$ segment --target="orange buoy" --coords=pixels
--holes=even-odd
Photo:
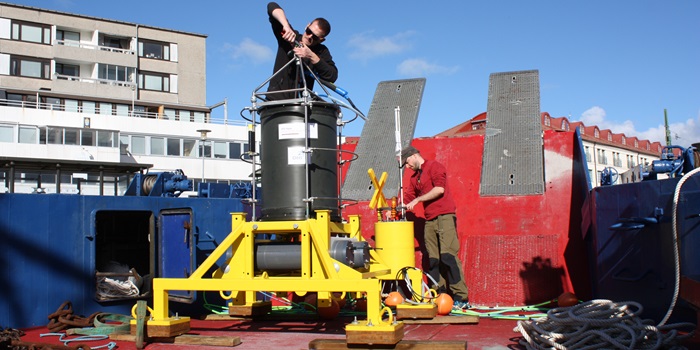
[[[567,307],[576,305],[579,301],[578,297],[574,294],[570,292],[563,292],[557,299],[557,305],[560,307]]]
[[[390,293],[384,301],[385,304],[390,307],[394,307],[402,303],[403,303],[404,299],[402,295],[397,291],[395,291]]]
[[[315,292],[308,292],[303,298],[303,305],[305,309],[309,311],[313,311],[316,309],[317,305],[317,293]]]
[[[454,302],[452,297],[449,295],[445,293],[441,293],[435,300],[435,304],[437,305],[437,313],[440,315],[447,315],[451,313],[453,305]]]
[[[343,297],[343,293],[339,292],[333,292],[331,295],[332,299],[333,299],[338,302],[339,306],[341,309],[345,307],[346,303],[347,302],[346,297]]]
[[[355,311],[364,312],[368,311],[367,310],[367,299],[365,298],[360,298],[355,301]]]
[[[337,317],[340,311],[340,309],[339,305],[337,301],[332,299],[331,301],[331,305],[327,307],[318,307],[317,310],[318,314],[320,318],[325,320],[329,320],[333,319]]]

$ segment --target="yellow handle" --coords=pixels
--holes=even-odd
[[[136,311],[137,307],[137,303],[136,305],[135,303],[131,310],[131,316],[135,319],[137,318]],[[153,313],[153,309],[147,306],[147,309],[151,315]]]
[[[388,307],[383,307],[380,311],[380,320],[383,318],[381,317],[385,311],[386,313],[387,311],[388,317],[389,315],[388,324],[392,324],[393,322],[393,314],[392,310]]]

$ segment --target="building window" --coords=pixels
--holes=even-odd
[[[634,143],[634,147],[637,148],[638,148],[638,140],[635,140]]]
[[[167,155],[170,156],[179,156],[181,155],[180,148],[180,139],[171,138],[167,138]]]
[[[622,145],[626,145],[626,139],[623,135],[621,138],[621,141]]]
[[[14,127],[9,125],[0,125],[0,142],[10,142],[10,143],[14,142]]]
[[[130,38],[107,35],[102,34],[98,40],[99,41],[99,45],[103,47],[103,50],[109,50],[109,48],[112,48],[127,51],[130,47],[131,40]]]
[[[165,155],[165,140],[166,139],[162,138],[151,137],[151,145],[150,154],[153,155]]]
[[[74,46],[79,46],[80,40],[80,33],[78,32],[63,30],[57,29],[56,34],[57,44],[61,45]]]
[[[544,122],[545,126],[550,126],[551,124],[550,118],[549,116],[545,116],[545,118]]]
[[[48,79],[50,78],[50,61],[41,59],[22,57],[16,56],[12,56],[10,60],[10,75],[35,78]]]
[[[86,146],[94,146],[96,145],[95,132],[94,130],[81,130],[81,145]]]
[[[63,144],[63,129],[54,127],[48,127],[41,130],[41,138],[40,142],[43,144]]]
[[[146,146],[145,137],[143,136],[132,136],[131,139],[131,152],[132,154],[136,154],[145,155],[146,153]]]
[[[597,152],[597,160],[599,164],[603,164],[607,165],[608,164],[606,156],[604,150],[598,149]]]
[[[183,141],[183,155],[187,157],[198,157],[197,153],[196,148],[197,141],[192,139],[186,139],[184,140]]]
[[[610,131],[608,134],[608,141],[612,141],[612,134]]]
[[[100,102],[99,105],[99,114],[104,115],[113,115],[113,105],[112,103]]]
[[[562,121],[562,129],[566,131],[569,131],[569,124],[566,120]]]
[[[599,138],[599,131],[600,130],[596,129],[594,131],[594,136],[595,138]]]
[[[227,143],[225,142],[214,142],[214,146],[213,153],[214,158],[227,158]]]
[[[109,131],[99,130],[97,132],[97,146],[104,147],[116,147],[117,133],[113,131]]]
[[[180,121],[183,121],[188,122],[192,121],[192,111],[180,110],[178,112],[178,117]]]
[[[591,162],[593,160],[591,156],[590,149],[590,147],[589,146],[585,146],[585,154],[587,161],[587,162]]]
[[[64,134],[64,144],[67,145],[78,145],[78,138],[79,130],[77,129],[65,129]]]
[[[26,22],[14,21],[12,23],[12,40],[30,42],[51,45],[51,26]]]
[[[138,48],[138,55],[141,57],[157,59],[164,60],[170,60],[170,45],[167,43],[152,41],[144,41],[139,41]]]
[[[168,75],[153,73],[145,73],[143,72],[139,74],[138,85],[140,89],[157,91],[170,92],[170,76]]]
[[[69,79],[69,77],[80,77],[80,66],[76,65],[60,63],[56,63],[55,69],[57,75],[58,73],[57,79],[65,79],[63,80]]]
[[[163,118],[165,119],[172,120],[176,120],[176,111],[173,109],[169,109],[165,108],[163,111]]]
[[[232,142],[230,143],[229,144],[229,154],[231,159],[239,159],[241,155],[241,144]]]
[[[98,73],[98,78],[104,80],[108,81],[129,83],[133,81],[131,78],[135,72],[135,68],[105,64],[99,64]]]
[[[129,105],[117,104],[115,105],[116,109],[116,115],[119,116],[129,116]]]
[[[19,129],[19,143],[32,144],[37,144],[38,142],[38,131],[36,127],[24,126],[20,126]]]

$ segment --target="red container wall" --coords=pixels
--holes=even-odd
[[[581,206],[587,191],[585,167],[581,165],[579,141],[574,132],[544,131],[545,195],[481,197],[479,193],[484,135],[449,138],[416,138],[412,143],[426,159],[435,159],[447,167],[449,185],[457,205],[458,230],[461,245],[459,257],[462,261],[471,302],[480,305],[518,305],[538,303],[556,298],[563,292],[573,292],[584,299],[591,293],[585,251],[581,236]],[[368,208],[368,201],[346,208],[343,215],[360,214],[363,234],[371,242],[377,214]],[[421,207],[416,211],[415,226],[417,267],[423,265],[423,254],[421,248],[424,220]],[[404,173],[404,184],[410,171]]]

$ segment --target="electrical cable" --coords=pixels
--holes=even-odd
[[[430,275],[426,273],[422,270],[418,268],[410,266],[406,266],[398,270],[396,276],[396,280],[404,280],[406,284],[407,288],[411,294],[411,298],[406,297],[408,296],[403,296],[406,302],[413,304],[426,304],[430,302],[434,298],[430,292],[431,291],[428,285],[421,279],[421,284],[422,288],[421,293],[418,293],[413,289],[411,281],[407,273],[409,269],[410,270],[415,270],[419,271],[429,279],[434,285],[439,285]]]

